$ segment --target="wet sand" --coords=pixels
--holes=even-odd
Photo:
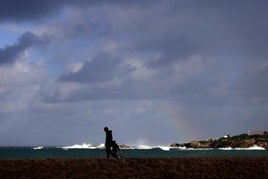
[[[0,159],[0,178],[82,178],[201,178],[264,178],[268,176],[268,157],[191,157],[187,158],[163,158],[159,159],[151,158],[116,159]]]

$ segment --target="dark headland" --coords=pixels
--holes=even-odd
[[[177,147],[196,148],[216,148],[214,149],[223,148],[249,148],[255,146],[261,147],[267,150],[268,148],[268,132],[266,131],[249,131],[248,133],[232,136],[227,135],[223,137],[216,139],[212,139],[193,141],[185,143],[174,143],[169,146],[173,147]]]

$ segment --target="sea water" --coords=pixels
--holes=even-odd
[[[148,146],[136,146],[126,149],[121,149],[120,151],[124,159],[125,158],[170,158],[191,157],[214,156],[219,156],[223,157],[228,156],[268,156],[268,150],[264,150],[263,148],[256,146],[249,148],[233,148],[211,149],[200,149],[178,148],[173,148],[165,146],[156,146],[152,147]],[[78,145],[57,147],[36,146],[32,147],[0,147],[0,159],[9,158],[9,159],[28,158],[106,158],[106,153],[103,144],[97,146],[93,146],[89,144]]]

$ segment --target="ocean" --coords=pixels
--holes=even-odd
[[[232,148],[216,149],[196,149],[178,148],[174,148],[159,146],[154,147],[144,146],[140,146],[136,147],[132,147],[129,149],[122,149],[120,150],[122,154],[123,158],[169,158],[192,157],[197,157],[212,156],[210,157],[218,156],[222,157],[227,156],[260,156],[268,156],[268,151],[256,146],[249,148],[240,148],[236,149]],[[95,147],[88,144],[84,144],[82,145],[77,145],[61,147],[48,147],[44,146],[30,147],[0,147],[0,159],[16,159],[29,158],[33,159],[40,158],[106,158],[106,153],[103,145]]]

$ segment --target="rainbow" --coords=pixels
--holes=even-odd
[[[158,104],[158,108],[161,113],[165,119],[166,119],[174,133],[179,142],[187,142],[196,139],[201,135],[199,134],[204,134],[204,131],[198,126],[194,123],[190,121],[192,121],[187,114],[188,109],[174,101],[169,101],[165,100],[163,101],[159,101]]]

